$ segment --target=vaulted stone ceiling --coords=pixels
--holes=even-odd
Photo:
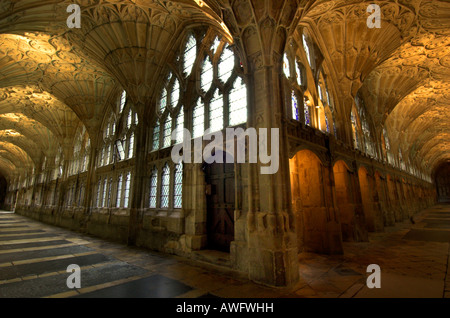
[[[80,125],[85,125],[91,137],[96,138],[105,109],[114,106],[114,101],[123,86],[136,105],[147,105],[154,97],[156,80],[176,54],[182,40],[180,36],[189,25],[206,24],[232,36],[248,57],[264,49],[264,63],[273,63],[270,47],[279,50],[298,27],[306,27],[324,57],[324,68],[328,71],[333,93],[337,98],[341,120],[348,118],[355,94],[360,91],[366,103],[368,113],[379,140],[383,126],[387,128],[395,151],[402,149],[403,155],[431,173],[433,168],[450,157],[450,146],[448,142],[450,91],[450,2],[442,0],[401,0],[379,1],[345,0],[182,0],[174,1],[152,0],[1,0],[0,6],[0,139],[6,152],[0,154],[0,171],[10,175],[19,160],[9,160],[19,153],[15,147],[20,148],[28,156],[24,163],[29,164],[39,154],[52,157],[60,144],[68,154],[74,133]],[[66,24],[68,4],[77,3],[82,6],[82,29],[68,29]],[[367,29],[367,6],[372,3],[380,4],[382,11],[382,29]],[[273,32],[265,31],[274,28]]]

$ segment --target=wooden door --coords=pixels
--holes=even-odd
[[[230,163],[224,163],[222,164],[214,163],[206,166],[207,198],[207,224],[208,248],[226,252],[230,252],[230,244],[234,239],[234,220],[235,198],[235,187],[234,164]]]

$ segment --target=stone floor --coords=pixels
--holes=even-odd
[[[207,263],[201,263],[137,248],[133,248],[43,224],[12,213],[0,212],[0,298],[31,297],[86,297],[125,298],[129,297],[172,298],[382,298],[450,298],[449,252],[450,244],[450,205],[441,205],[426,210],[414,216],[414,223],[409,220],[388,228],[382,233],[371,233],[369,243],[344,243],[345,256],[329,256],[306,253],[299,254],[301,280],[296,286],[289,288],[271,288],[255,284],[230,270]],[[375,263],[381,267],[381,289],[370,289],[366,286],[367,266]],[[69,289],[65,283],[70,274],[66,270],[71,263],[81,266],[81,289]]]

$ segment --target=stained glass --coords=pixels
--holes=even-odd
[[[229,95],[229,126],[233,126],[247,122],[247,90],[246,86],[244,82],[240,77],[234,82],[234,86]]]
[[[306,102],[305,100],[304,104],[304,108],[305,124],[307,125],[311,125],[311,120],[309,107]]]
[[[174,174],[174,208],[182,208],[182,187],[183,171],[183,167],[182,163],[180,163],[176,166]]]
[[[212,132],[214,132],[222,130],[224,126],[223,111],[223,99],[221,95],[220,97],[219,90],[216,90],[216,91],[212,100],[211,99],[210,108],[210,115],[209,113],[210,121],[210,127]]]
[[[326,132],[329,133],[330,133],[330,130],[328,118],[325,112],[325,118],[326,128]]]
[[[219,47],[221,42],[219,38],[217,37],[216,37],[212,46],[212,50],[214,53],[214,55],[217,51],[218,47]]]
[[[170,169],[168,165],[169,164],[166,164],[163,169],[161,184],[161,208],[168,208],[169,204],[169,195],[170,175]]]
[[[152,150],[158,150],[159,148],[160,130],[160,126],[159,119],[156,123],[156,124],[153,131],[153,137]]]
[[[149,207],[152,208],[156,208],[157,189],[157,175],[158,173],[156,168],[155,168],[152,173],[150,181],[150,188],[149,203]]]
[[[292,98],[291,96],[292,104],[292,111],[293,119],[297,120],[298,122],[300,119],[298,105],[298,100],[296,95],[294,91],[292,91]]]
[[[219,79],[224,83],[226,83],[231,75],[235,65],[235,61],[233,52],[226,46],[223,51],[220,60],[218,67],[218,69]]]

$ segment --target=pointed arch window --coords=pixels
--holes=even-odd
[[[116,197],[116,207],[120,207],[121,205],[121,198],[123,182],[123,176],[121,173],[118,178],[118,183]]]
[[[311,121],[310,108],[308,104],[308,100],[306,97],[304,100],[304,113],[305,125],[311,126]]]
[[[209,56],[207,56],[203,63],[202,68],[202,70],[200,80],[201,89],[205,92],[208,92],[211,87],[211,86],[213,79],[214,74],[213,70],[213,66],[212,64]]]
[[[191,34],[188,38],[183,56],[184,65],[183,70],[187,77],[191,74],[193,66],[195,62],[197,54],[197,46],[195,37]]]
[[[163,139],[163,147],[166,148],[171,146],[171,142],[172,126],[172,118],[169,113],[164,124]]]
[[[305,34],[302,35],[303,46],[308,62],[311,67],[312,67],[311,58],[311,53],[310,48],[308,43],[307,38]]]
[[[200,98],[199,98],[195,107],[193,111],[193,138],[197,138],[202,136],[204,133],[204,106]]]
[[[224,127],[224,115],[223,111],[224,111],[223,97],[219,94],[219,90],[217,89],[212,100],[211,101],[209,109],[210,128],[212,132],[221,131]]]
[[[163,168],[161,180],[161,195],[160,200],[161,204],[161,208],[168,208],[169,206],[169,201],[170,181],[170,168],[167,162]]]
[[[129,206],[129,199],[131,187],[131,172],[129,172],[126,174],[125,183],[123,205],[124,208],[128,208]]]
[[[122,112],[124,108],[126,103],[127,95],[126,91],[124,90],[121,95],[120,102],[119,113],[121,113]]]
[[[158,175],[158,170],[155,168],[154,168],[151,175],[150,181],[149,200],[149,208],[156,208],[157,202],[157,195]]]
[[[295,65],[296,71],[296,76],[297,84],[300,86],[304,86],[306,84],[304,79],[304,75],[302,71],[302,70],[299,65],[299,61],[296,59]]]
[[[238,77],[234,83],[233,88],[229,94],[229,126],[233,126],[248,122],[247,121],[248,116],[247,113],[247,88],[242,78]]]
[[[152,150],[154,150],[154,151],[159,149],[160,139],[160,123],[158,119],[153,130],[153,135]]]
[[[179,144],[183,142],[184,140],[184,107],[182,106],[176,119],[176,143]]]
[[[218,67],[219,79],[224,83],[226,83],[230,77],[233,71],[235,64],[235,60],[234,55],[231,49],[230,49],[227,44],[223,50],[222,55],[220,59]]]
[[[183,165],[184,164],[180,163],[175,166],[174,175],[174,209],[178,209],[182,208],[182,192],[183,184],[182,186],[183,176]]]
[[[287,78],[290,78],[291,73],[290,70],[290,63],[287,54],[285,53],[283,57],[283,72]]]
[[[293,119],[294,119],[298,121],[300,120],[299,109],[298,104],[298,100],[294,90],[293,89],[291,96],[292,109],[292,113]]]
[[[134,141],[135,137],[134,132],[132,132],[129,138],[128,147],[129,147],[128,150],[128,158],[133,158],[134,154]]]
[[[107,192],[108,182],[107,184],[108,179],[106,178],[105,177],[103,184],[103,188],[102,201],[102,205],[100,206],[105,207],[106,207]]]

